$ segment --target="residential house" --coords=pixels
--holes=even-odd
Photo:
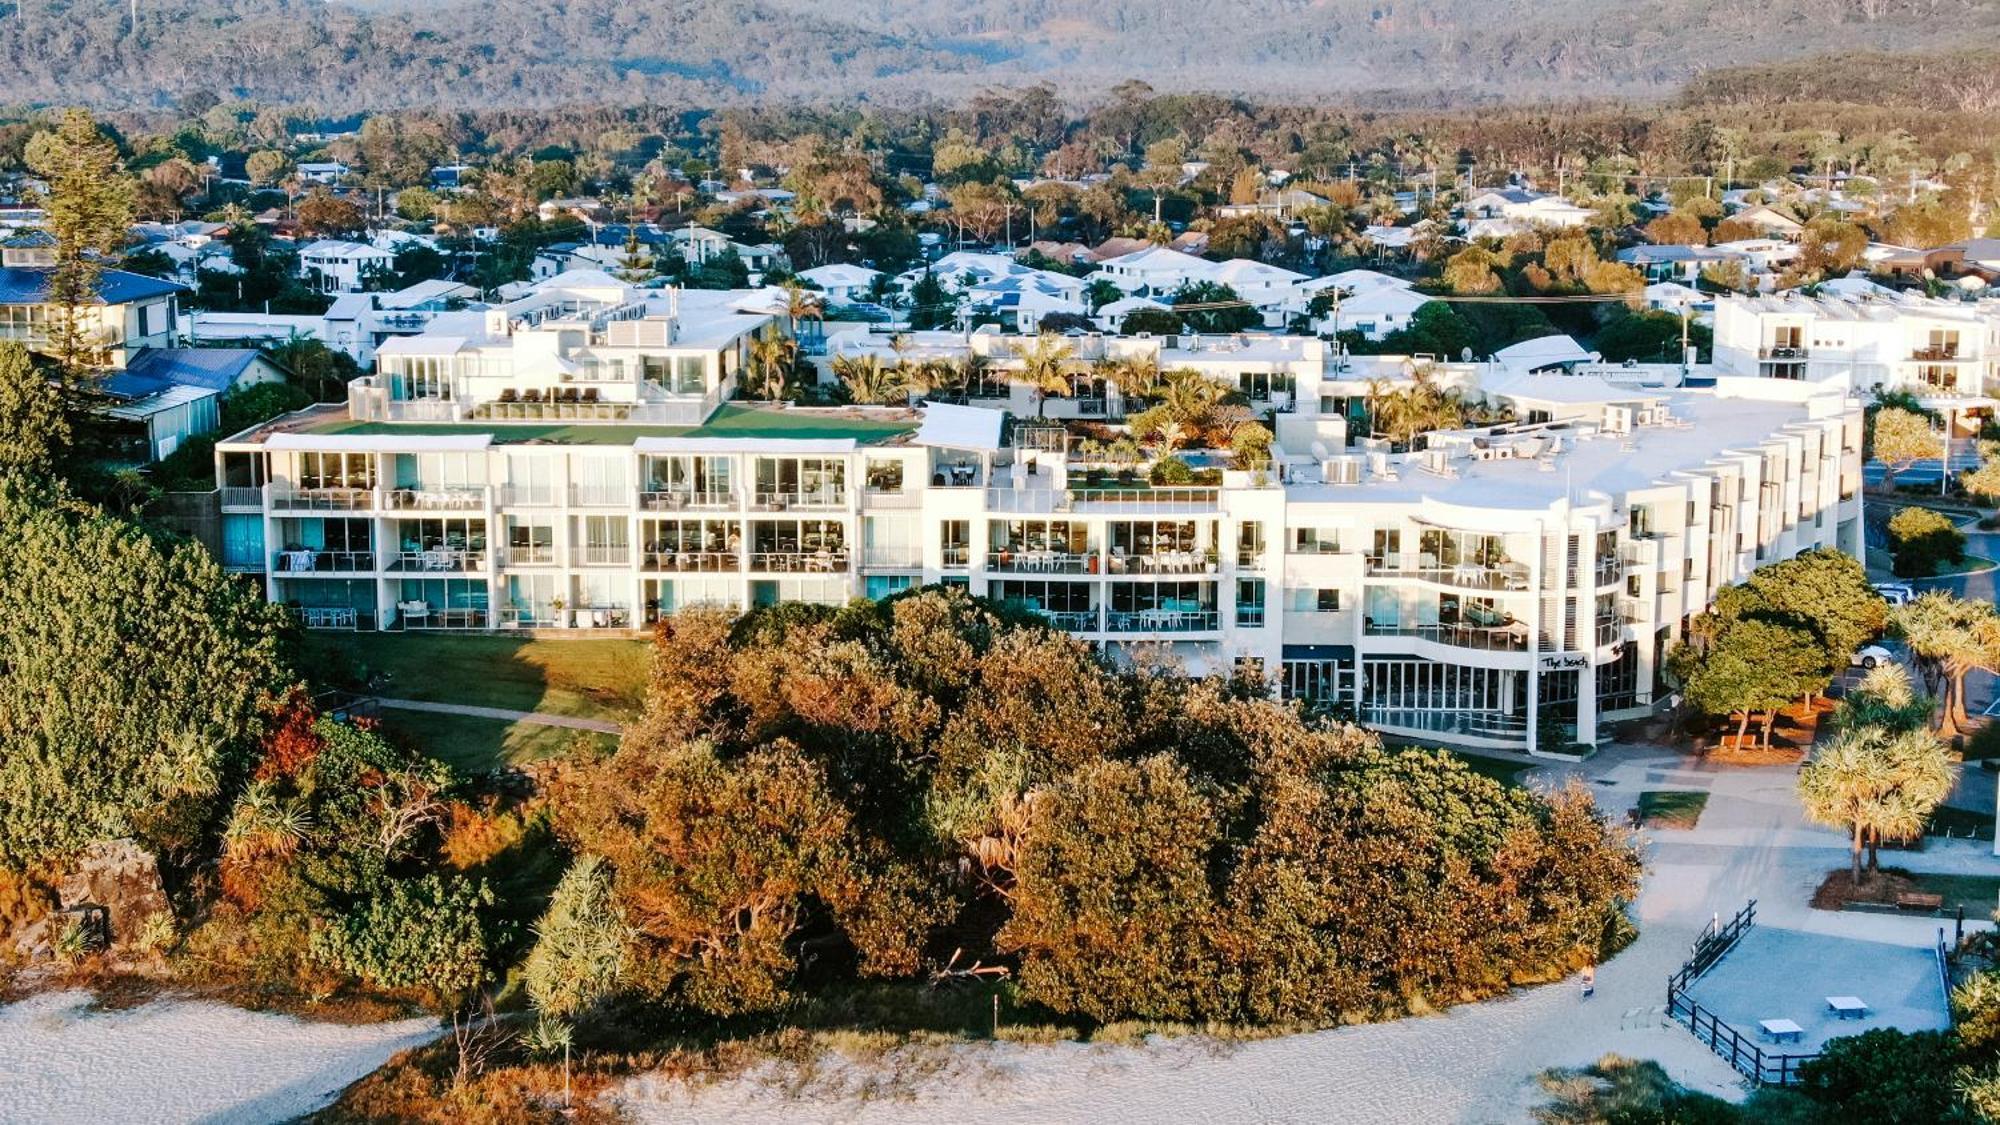
[[[112,435],[125,438],[125,451],[132,460],[150,462],[166,458],[190,438],[214,431],[219,424],[219,400],[230,391],[260,383],[284,381],[285,372],[255,349],[155,348],[136,352],[124,368],[106,375],[98,388],[110,400],[98,413],[111,422]]]
[[[376,279],[394,270],[395,253],[367,243],[335,239],[321,239],[301,247],[299,253],[300,276],[316,291],[329,294],[359,292]]]
[[[799,279],[822,291],[827,302],[834,305],[852,305],[870,300],[877,280],[885,276],[882,271],[847,263],[834,263],[801,271],[797,275]]]

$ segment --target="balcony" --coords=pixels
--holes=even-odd
[[[306,574],[346,574],[369,573],[378,569],[373,551],[333,550],[298,548],[275,552],[272,561],[273,573],[285,575]]]
[[[1390,637],[1411,637],[1451,647],[1481,651],[1524,652],[1528,650],[1527,626],[1522,623],[1488,626],[1436,624],[1403,626],[1368,621],[1364,631],[1367,636]]]
[[[385,569],[402,572],[448,573],[483,570],[486,566],[486,551],[451,548],[435,548],[431,549],[395,551],[387,557]]]
[[[384,505],[389,510],[453,511],[481,511],[486,508],[489,490],[483,486],[440,488],[400,488],[384,492]]]
[[[986,570],[1004,573],[1082,574],[1095,572],[1095,554],[1089,552],[1079,553],[1045,550],[1003,550],[987,554]]]
[[[1220,628],[1219,615],[1215,610],[1194,611],[1159,609],[1132,611],[1113,611],[1107,614],[1106,631],[1113,633],[1176,634],[1216,631]]]
[[[1124,574],[1173,575],[1214,574],[1219,569],[1218,557],[1215,552],[1202,550],[1170,550],[1125,556],[1119,548],[1114,548],[1108,560],[1108,573],[1116,575]]]
[[[941,548],[941,568],[946,569],[962,570],[969,568],[971,553],[969,547],[959,546],[946,546]]]
[[[1759,359],[1767,361],[1801,361],[1809,358],[1808,348],[1802,345],[1769,345],[1759,349]]]
[[[1961,354],[1959,345],[1948,345],[1913,348],[1910,357],[1911,362],[1970,362],[1973,357]]]
[[[1595,622],[1594,633],[1595,646],[1600,648],[1616,643],[1622,639],[1624,622],[1618,617],[1602,617]]]
[[[372,489],[345,488],[312,488],[300,489],[282,488],[274,485],[270,491],[269,507],[273,512],[286,511],[327,511],[344,512],[373,510],[376,506],[375,493]]]
[[[640,510],[654,512],[696,510],[735,510],[739,503],[738,494],[731,490],[667,490],[663,491],[647,491],[637,494]]]
[[[1614,552],[1597,556],[1594,567],[1594,578],[1595,586],[1600,588],[1617,584],[1622,576],[1622,561]]]
[[[238,509],[261,510],[263,506],[263,489],[259,487],[224,486],[219,490],[221,507],[225,509]]]
[[[647,550],[641,555],[641,565],[644,570],[652,572],[702,573],[737,572],[741,570],[741,557],[734,551],[693,551]]]
[[[1528,566],[1508,560],[1492,564],[1473,563],[1449,565],[1439,564],[1420,554],[1416,565],[1408,565],[1400,555],[1367,555],[1365,559],[1367,576],[1372,577],[1389,577],[1412,578],[1457,588],[1521,592],[1529,590],[1531,573]]]
[[[574,507],[626,508],[631,505],[635,494],[629,486],[597,484],[572,484],[569,490],[570,505]]]
[[[1260,571],[1265,568],[1267,561],[1265,552],[1254,550],[1238,550],[1236,557],[1236,569],[1241,570]]]
[[[367,614],[350,607],[309,606],[296,609],[304,628],[322,630],[357,630],[366,625],[372,626],[373,614]]]
[[[759,552],[751,554],[751,569],[763,572],[843,573],[849,569],[849,558],[845,550],[821,551],[812,552]]]
[[[838,509],[848,505],[848,492],[844,489],[827,488],[814,490],[803,490],[757,491],[754,499],[756,511],[780,511],[796,509]]]
[[[1094,632],[1099,630],[1099,615],[1094,609],[1083,611],[1042,611],[1044,616],[1053,627],[1069,632]]]
[[[557,553],[553,545],[539,544],[540,545],[511,546],[499,549],[497,562],[502,566],[509,567],[532,566],[548,566],[555,565],[557,561]]]
[[[499,494],[500,505],[512,507],[548,507],[557,505],[558,492],[553,485],[518,484],[500,485]]]
[[[619,544],[615,545],[598,544],[577,546],[571,549],[571,563],[575,566],[622,566],[631,564],[632,550],[629,545]]]
[[[1063,497],[1066,510],[1087,511],[1115,511],[1127,507],[1169,512],[1215,512],[1219,505],[1219,489],[1211,487],[1138,487],[1134,488],[1069,489]]]

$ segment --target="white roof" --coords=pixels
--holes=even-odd
[[[378,295],[379,306],[385,309],[404,308],[434,300],[456,296],[472,296],[476,293],[470,286],[444,279],[425,279],[398,291]]]
[[[851,264],[835,263],[799,271],[798,277],[823,287],[867,285],[872,283],[875,278],[882,276],[881,271]]]
[[[302,257],[353,257],[394,258],[392,253],[369,244],[344,240],[326,239],[312,242],[301,248],[299,252]]]
[[[923,420],[913,439],[914,444],[931,447],[996,451],[1001,448],[1001,435],[1005,414],[1003,410],[938,403],[926,403],[923,409]]]
[[[1615,385],[1601,378],[1577,375],[1542,374],[1514,376],[1488,388],[1489,393],[1517,400],[1566,405],[1629,403],[1637,401],[1656,401],[1666,396],[1658,392],[1635,391],[1632,387]]]
[[[1215,268],[1215,263],[1167,247],[1151,246],[1111,259],[1099,264],[1106,266],[1114,265],[1132,268],[1155,269],[1170,269],[1205,273]]]
[[[330,434],[316,435],[308,433],[279,432],[270,435],[264,444],[270,449],[387,453],[402,452],[467,452],[483,450],[490,446],[493,437],[490,433],[440,435],[432,434]]]
[[[1288,284],[1306,280],[1307,275],[1249,259],[1237,258],[1223,262],[1213,268],[1212,279],[1227,284],[1246,282]]]
[[[418,335],[390,337],[377,348],[377,356],[412,355],[434,356],[455,354],[467,345],[468,341],[465,337],[426,333]]]
[[[1340,288],[1356,294],[1380,288],[1411,288],[1411,282],[1372,270],[1355,268],[1301,282],[1298,288],[1304,293],[1316,293],[1328,288]]]
[[[1126,297],[1104,304],[1098,311],[1098,316],[1120,316],[1142,309],[1153,309],[1166,310],[1170,306],[1158,301],[1141,297]]]
[[[1362,290],[1340,302],[1343,316],[1376,313],[1411,313],[1434,299],[1404,286],[1379,286],[1374,288]]]
[[[1524,341],[1496,351],[1492,359],[1511,372],[1524,373],[1556,364],[1596,361],[1600,355],[1583,349],[1571,336],[1560,334]]]

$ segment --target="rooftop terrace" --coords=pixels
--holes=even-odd
[[[489,435],[496,445],[533,444],[628,446],[646,438],[704,438],[764,440],[851,440],[861,445],[883,445],[915,431],[921,419],[915,411],[789,408],[731,403],[722,406],[700,426],[548,423],[536,424],[401,423],[353,420],[344,408],[320,409],[289,415],[243,436],[240,440],[258,442],[276,432],[322,436],[419,437]]]

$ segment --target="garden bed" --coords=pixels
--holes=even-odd
[[[1936,894],[1944,898],[1939,913],[1949,915],[1962,907],[1969,916],[1984,918],[1992,914],[2000,897],[2000,876],[1984,876],[1910,872],[1899,868],[1885,868],[1873,873],[1865,872],[1860,884],[1852,883],[1849,870],[1842,868],[1829,873],[1812,895],[1810,905],[1815,909],[1834,910],[1896,911],[1899,896],[1907,894]],[[1921,917],[1926,911],[1910,910]]]
[[[1696,826],[1709,798],[1707,791],[1650,790],[1641,792],[1636,811],[1639,827],[1690,830]]]

